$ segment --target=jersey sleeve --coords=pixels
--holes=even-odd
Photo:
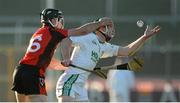
[[[78,43],[78,36],[71,36],[69,37],[72,42],[74,43]]]
[[[108,57],[117,56],[118,52],[118,49],[122,47],[120,46],[108,43],[102,44],[102,48],[101,46],[102,50],[102,53],[101,58],[107,58]]]
[[[67,37],[68,35],[68,29],[56,29],[57,31],[58,32],[64,36]]]

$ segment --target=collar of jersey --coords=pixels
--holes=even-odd
[[[106,42],[101,42],[103,41],[99,40],[100,38],[95,34],[97,33],[93,32],[94,34],[97,38],[99,42],[99,43],[104,44]]]

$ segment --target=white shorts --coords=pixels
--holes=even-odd
[[[85,81],[83,82],[82,83],[81,74],[69,74],[63,73],[60,77],[57,83],[56,88],[56,96],[57,98],[61,96],[69,96],[74,98],[75,99],[77,100],[75,101],[88,101],[88,93],[86,88],[85,87]]]

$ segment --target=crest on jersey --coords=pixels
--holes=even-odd
[[[40,76],[39,81],[41,87],[45,86],[45,79],[41,77]]]

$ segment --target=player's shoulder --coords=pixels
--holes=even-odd
[[[95,37],[96,35],[92,32],[84,35],[81,36],[86,37]]]
[[[37,30],[35,33],[35,34],[39,34],[39,33],[43,34],[44,33],[48,33],[49,31],[49,27],[45,27],[47,26],[43,27],[42,27],[38,29]]]
[[[107,42],[105,42],[104,45],[113,46],[120,46],[118,45]]]
[[[97,38],[96,33],[95,35],[92,31],[91,33],[85,34],[84,37],[90,39]]]
[[[100,45],[102,46],[100,47],[105,48],[109,48],[110,49],[115,48],[119,48],[119,45],[112,44],[107,42],[104,43]]]
[[[94,36],[94,34],[93,33],[89,33],[87,34],[75,36],[70,36],[70,38],[82,38],[87,39],[95,37]]]
[[[106,46],[115,45],[107,42],[101,43],[102,46]]]

